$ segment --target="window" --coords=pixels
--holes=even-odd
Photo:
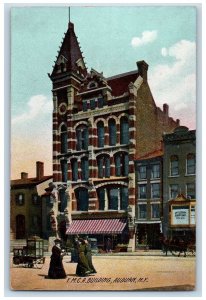
[[[75,190],[75,194],[77,202],[77,210],[80,211],[88,211],[88,201],[89,197],[88,194],[88,190],[84,188],[79,188]]]
[[[65,189],[61,189],[59,190],[59,194],[60,202],[58,204],[58,209],[60,212],[64,212],[65,208],[66,210],[67,204],[67,197],[65,191]]]
[[[113,189],[109,189],[109,209],[114,210],[118,210],[118,205],[119,189],[117,188],[111,188]]]
[[[104,159],[105,163],[105,177],[108,177],[106,178],[110,177],[110,157],[105,157],[105,161]]]
[[[108,125],[109,123],[109,145],[112,146],[116,145],[117,139],[116,128],[116,124],[114,119],[110,119]]]
[[[24,194],[22,193],[20,193],[16,195],[16,205],[22,206],[23,204],[24,206]]]
[[[104,147],[104,138],[105,134],[104,127],[104,123],[101,121],[97,123],[97,129],[98,143],[98,147]]]
[[[81,171],[82,171],[81,175],[81,179],[84,180],[88,180],[89,176],[89,168],[88,159],[89,158],[85,157],[81,159]]]
[[[147,205],[145,204],[139,204],[138,207],[138,219],[146,219],[147,217]]]
[[[83,106],[82,107],[83,111],[87,111],[87,101],[83,101]]]
[[[160,178],[160,165],[158,164],[154,164],[156,165],[152,165],[151,168],[151,177],[152,179],[156,178]]]
[[[192,175],[196,173],[195,170],[196,166],[194,165],[196,165],[195,156],[194,154],[188,154],[187,157],[187,173],[188,175]]]
[[[33,205],[37,205],[40,204],[39,199],[39,198],[38,194],[32,194],[32,203]]]
[[[110,177],[110,157],[108,156],[101,156],[97,158],[98,173],[98,177],[101,178],[106,177]]]
[[[90,107],[91,109],[95,109],[96,106],[95,99],[92,99],[90,102]]]
[[[76,130],[77,145],[77,149],[78,151],[83,150],[88,150],[89,135],[88,128],[87,126],[78,126]]]
[[[158,204],[151,204],[151,218],[160,218],[160,205]]]
[[[171,155],[170,162],[170,174],[171,176],[175,176],[179,175],[179,163],[178,156],[174,155],[172,157]]]
[[[126,117],[122,117],[120,121],[120,143],[123,144],[128,144],[129,142],[129,128],[128,119]]]
[[[147,170],[146,166],[140,166],[139,169],[139,179],[146,179],[146,170]]]
[[[77,159],[72,159],[71,162],[72,176],[72,181],[77,181],[78,179],[78,164]]]
[[[170,187],[170,199],[175,199],[177,197],[178,193],[178,188],[179,190],[178,184],[171,184]]]
[[[129,157],[127,153],[119,153],[115,155],[115,175],[118,176],[128,176],[129,170]]]
[[[128,187],[121,187],[120,191],[121,195],[120,193],[121,200],[120,209],[123,210],[127,210],[128,204]]]
[[[101,108],[103,107],[104,103],[104,99],[102,98],[98,98],[98,107]]]
[[[187,198],[194,199],[196,198],[195,191],[195,183],[188,183],[186,186],[187,194]]]
[[[67,129],[65,125],[62,125],[61,128],[61,153],[63,153],[67,152]]]
[[[105,192],[106,192],[105,188],[99,188],[97,192],[99,201],[99,210],[104,210],[105,208]]]
[[[146,184],[142,184],[138,186],[139,198],[140,199],[146,199],[147,198],[146,191]]]
[[[62,176],[62,180],[63,182],[67,182],[67,173],[68,169],[67,162],[66,160],[62,160],[61,163]]]
[[[158,183],[155,183],[151,184],[151,198],[154,199],[159,199],[160,197],[160,184]]]

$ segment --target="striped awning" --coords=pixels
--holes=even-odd
[[[121,234],[126,225],[126,219],[92,219],[88,220],[73,220],[71,224],[68,228],[66,232],[67,235],[82,234]]]

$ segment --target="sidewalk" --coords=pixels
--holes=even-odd
[[[122,252],[104,253],[92,253],[93,256],[98,257],[103,257],[120,256],[166,256],[164,252],[161,250],[137,250],[134,252]],[[50,256],[51,254],[51,252],[44,252],[44,256]],[[173,256],[171,252],[168,251],[167,257],[168,256]],[[67,256],[70,256],[70,254],[69,252]]]

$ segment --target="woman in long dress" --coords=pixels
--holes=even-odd
[[[57,239],[54,242],[55,244],[52,249],[52,253],[51,257],[49,270],[48,273],[48,277],[52,279],[59,279],[66,278],[66,274],[63,266],[63,262],[62,262],[64,254],[61,249],[61,240]]]
[[[90,273],[97,273],[93,265],[92,260],[91,245],[89,242],[89,241],[88,237],[85,237],[84,240],[86,245],[85,250],[85,255],[88,262],[89,268],[93,271]]]
[[[76,270],[76,275],[83,277],[88,275],[88,274],[92,273],[92,271],[89,267],[89,265],[87,259],[85,255],[86,250],[86,246],[85,241],[81,238],[79,239],[78,254],[78,262]]]

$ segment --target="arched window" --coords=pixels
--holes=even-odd
[[[191,153],[187,154],[187,174],[189,175],[193,175],[197,172],[195,172],[196,164],[195,154]]]
[[[104,123],[101,121],[100,120],[97,124],[97,129],[98,143],[98,147],[104,147],[104,134],[105,136],[104,127]]]
[[[105,208],[105,197],[106,189],[104,188],[99,188],[97,191],[99,203],[99,210],[104,210]]]
[[[59,206],[58,208],[60,212],[64,212],[64,211],[67,206],[67,199],[65,191],[65,189],[60,189],[59,192],[60,199]]]
[[[175,176],[179,175],[179,160],[177,155],[172,155],[170,158],[170,174],[171,176]]]
[[[88,211],[88,201],[89,197],[88,194],[88,190],[85,188],[79,188],[75,190],[75,194],[77,202],[77,210],[80,211]]]
[[[66,160],[62,160],[61,163],[62,176],[62,180],[63,182],[67,182],[67,178],[68,178],[67,174],[68,168],[67,161]]]
[[[81,126],[78,126],[76,130],[77,146],[77,150],[88,150],[89,136],[88,127],[84,125],[79,125]]]
[[[71,162],[72,176],[72,181],[77,181],[78,179],[78,164],[77,159],[72,159]]]
[[[119,194],[119,188],[112,188],[108,191],[109,193],[108,194],[109,198],[108,196],[109,200],[109,209],[114,210],[118,210]]]
[[[88,159],[87,157],[83,157],[81,160],[81,179],[84,180],[88,180],[89,176],[89,168]]]
[[[98,173],[98,177],[101,178],[106,177],[110,177],[110,157],[108,156],[99,156],[97,159]]]
[[[121,198],[120,205],[120,209],[123,210],[127,210],[128,204],[128,187],[121,187],[120,192],[120,200]]]
[[[61,153],[66,153],[67,151],[67,129],[65,125],[62,125],[61,128]]]
[[[118,176],[128,176],[129,170],[129,157],[127,153],[117,153],[115,156],[115,175]]]
[[[120,120],[120,143],[123,144],[128,144],[129,142],[129,128],[128,119],[126,117],[122,117]]]
[[[109,145],[112,146],[116,145],[117,140],[116,125],[115,121],[114,119],[110,119],[108,123],[109,127]]]

